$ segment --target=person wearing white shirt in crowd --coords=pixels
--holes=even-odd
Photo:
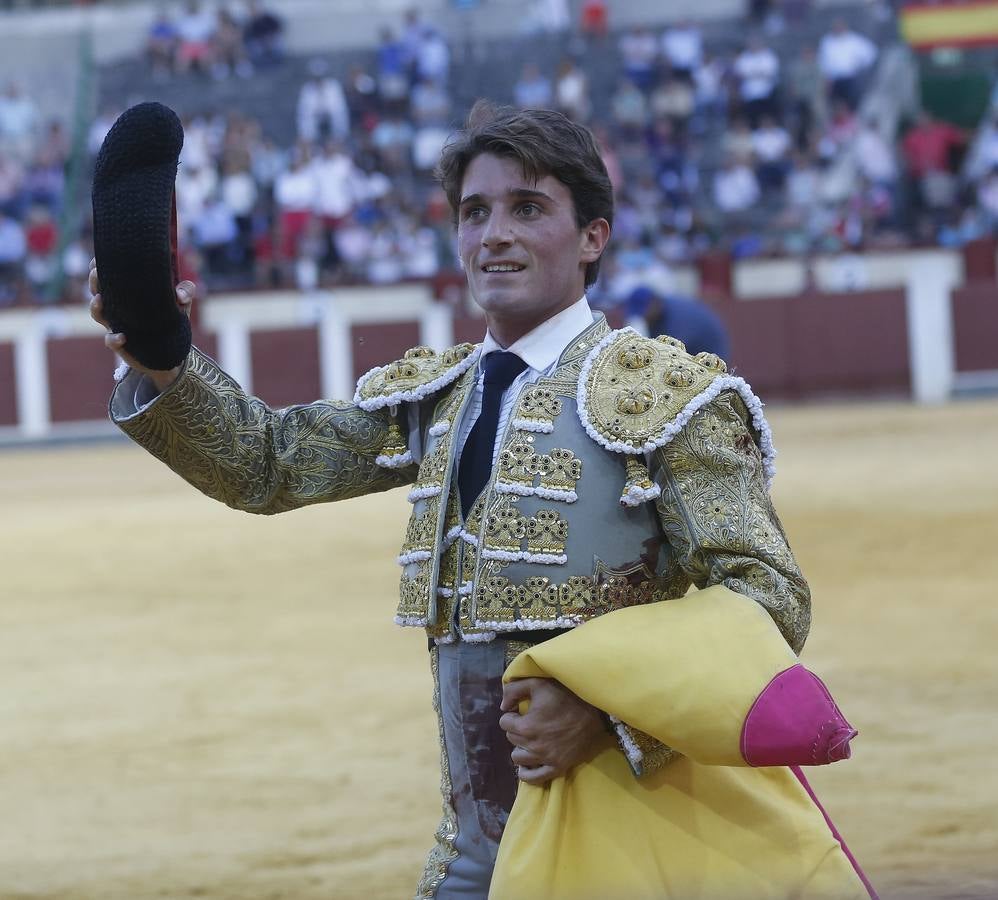
[[[311,143],[327,137],[337,140],[344,140],[349,136],[350,126],[349,110],[344,91],[340,82],[335,77],[319,74],[302,84],[297,103],[297,121],[298,137]],[[316,71],[321,71],[321,63],[317,63],[315,67]]]
[[[575,121],[582,123],[588,120],[591,110],[591,106],[588,90],[588,79],[585,72],[570,59],[566,58],[561,62],[555,82],[555,101],[557,109]]]
[[[788,165],[788,155],[791,149],[792,141],[790,134],[770,116],[766,116],[762,120],[759,128],[752,133],[753,152],[757,161],[757,175],[762,189],[777,189],[782,188],[786,177]]]
[[[307,228],[315,207],[318,191],[314,170],[309,164],[310,155],[306,147],[298,147],[292,157],[290,167],[277,177],[274,187],[274,196],[279,212],[281,240],[280,252],[284,260],[295,260],[298,255],[299,243]]]
[[[431,26],[427,26],[423,33],[422,40],[418,47],[415,62],[416,76],[422,80],[446,83],[449,75],[450,57],[449,47],[440,32]]]
[[[191,229],[195,244],[203,255],[209,274],[224,274],[229,270],[232,259],[230,255],[238,235],[238,227],[232,213],[218,192],[213,192],[207,199],[199,217],[194,221]]]
[[[873,65],[877,56],[877,48],[868,38],[850,29],[844,19],[837,19],[830,32],[823,37],[819,45],[818,54],[820,68],[829,85],[830,94],[833,99],[841,99],[853,109],[857,107],[860,90],[860,76]]]
[[[0,152],[8,154],[21,161],[28,161],[39,124],[39,115],[37,106],[32,98],[26,94],[17,82],[9,81],[0,97]]]
[[[715,174],[713,189],[714,201],[721,211],[728,214],[742,213],[752,208],[760,198],[761,192],[755,173],[745,162],[734,158],[727,158],[724,167]]]
[[[746,115],[752,127],[756,127],[764,114],[774,114],[777,89],[780,71],[779,59],[771,48],[767,47],[759,37],[754,36],[749,41],[744,50],[736,57],[733,68],[739,83],[739,95]]]
[[[862,175],[874,185],[890,189],[895,185],[898,177],[898,168],[894,150],[881,134],[874,119],[867,119],[862,122],[854,140],[855,161]]]
[[[176,56],[176,66],[178,73],[184,73],[194,66],[208,72],[213,61],[212,40],[216,30],[216,15],[210,10],[201,8],[197,0],[189,0],[184,9],[176,18],[175,26],[179,41]]]
[[[218,176],[214,165],[180,165],[176,179],[176,194],[178,218],[181,228],[191,227],[201,216],[208,199],[218,188]]]
[[[228,209],[232,212],[238,231],[238,242],[233,248],[233,257],[240,264],[244,263],[251,257],[252,217],[258,196],[257,184],[245,164],[231,162],[223,165],[223,171],[219,188],[222,199]]]
[[[664,30],[661,41],[662,55],[671,68],[674,75],[692,80],[703,60],[703,44],[701,30],[690,21],[682,21]]]
[[[658,55],[658,47],[654,34],[646,28],[637,27],[630,30],[621,37],[618,44],[625,73],[638,88],[645,91],[651,87]]]

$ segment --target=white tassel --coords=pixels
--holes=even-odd
[[[436,437],[441,436],[447,433],[451,425],[450,421],[444,420],[431,426],[428,430],[428,435]]]
[[[551,433],[555,430],[552,422],[531,420],[530,419],[516,418],[512,420],[512,426],[515,430],[539,433]]]
[[[408,502],[413,504],[422,499],[440,495],[443,488],[439,485],[428,485],[420,488],[413,488],[407,495]]]
[[[413,460],[411,452],[407,450],[405,453],[389,455],[381,454],[376,457],[375,461],[377,465],[386,468],[403,468],[412,464]]]
[[[537,487],[515,483],[501,482],[497,481],[495,485],[496,492],[521,496],[536,496],[543,499],[563,501],[569,503],[577,502],[578,498],[576,491],[547,488],[542,486]]]

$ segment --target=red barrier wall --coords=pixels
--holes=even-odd
[[[967,372],[987,370],[998,370],[998,287],[993,283],[983,283],[964,286],[954,291],[953,300],[954,344],[957,372]]]
[[[15,384],[14,347],[12,343],[0,343],[0,426],[17,425],[17,408]]]
[[[253,378],[253,393],[275,409],[297,404],[308,403],[320,397],[321,382],[317,328],[311,327],[252,332],[250,336],[250,350]]]
[[[767,397],[795,398],[824,394],[905,392],[910,390],[905,294],[899,290],[827,295],[815,293],[795,298],[778,298],[724,303],[714,306],[727,325],[732,339],[731,368],[751,383],[756,391]]]
[[[116,365],[114,358],[104,345],[99,334],[93,336],[50,339],[47,343],[47,352],[51,421],[55,423],[106,419],[107,407],[114,384],[113,375]]]
[[[352,326],[350,338],[353,350],[354,378],[358,378],[373,367],[383,365],[402,356],[407,349],[417,346],[420,342],[420,331],[418,322],[376,323]]]

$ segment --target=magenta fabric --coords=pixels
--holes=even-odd
[[[849,743],[858,733],[843,717],[823,682],[799,663],[775,676],[757,698],[745,719],[741,739],[741,753],[750,766],[822,765],[849,758],[851,754]]]
[[[869,880],[851,852],[814,792],[802,771],[798,766],[791,766],[790,768],[808,794],[812,801],[821,813],[834,838],[840,845],[844,853],[867,890],[871,900],[879,900],[878,895]]]

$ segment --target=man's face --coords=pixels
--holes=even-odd
[[[574,203],[569,188],[550,174],[535,181],[526,178],[518,161],[483,153],[472,160],[465,172],[458,215],[458,250],[475,302],[485,311],[491,334],[505,346],[580,299],[584,291],[586,265],[598,258],[609,236],[609,224],[601,218],[580,229],[576,223]]]

